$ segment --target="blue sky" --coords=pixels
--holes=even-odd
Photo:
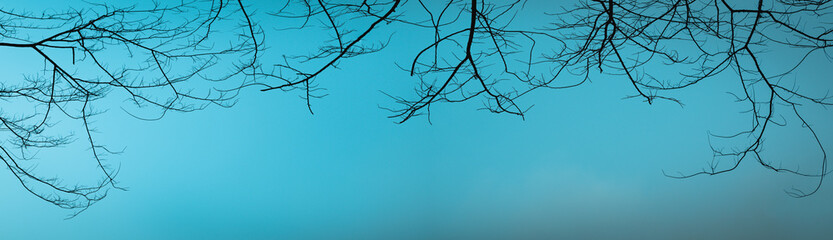
[[[398,126],[377,106],[391,104],[391,100],[378,92],[412,88],[414,82],[389,59],[403,59],[404,46],[344,63],[319,77],[329,96],[312,101],[316,115],[310,115],[297,93],[245,91],[232,109],[213,108],[191,113],[173,113],[158,121],[140,121],[115,108],[96,119],[99,140],[126,149],[122,154],[108,157],[111,163],[120,164],[119,182],[130,191],[111,191],[108,197],[77,217],[64,221],[68,212],[48,205],[23,190],[9,173],[0,173],[0,239],[481,239],[605,239],[634,238],[657,239],[803,239],[831,235],[833,191],[827,182],[817,194],[803,199],[791,198],[782,191],[791,187],[811,188],[815,180],[776,174],[747,159],[734,173],[679,180],[663,176],[661,172],[695,172],[712,160],[706,132],[726,133],[744,129],[748,118],[726,93],[730,85],[716,77],[677,95],[686,103],[684,108],[665,101],[652,105],[636,100],[621,100],[632,91],[621,77],[600,75],[590,83],[574,89],[538,91],[521,100],[534,106],[525,119],[478,110],[479,102],[433,106],[430,125],[423,116]],[[766,152],[788,164],[816,156],[802,132],[779,130],[768,136]],[[808,109],[818,124],[824,146],[830,146],[832,130],[821,121],[830,119],[831,111]],[[831,82],[808,82],[808,88],[831,88]],[[38,157],[45,160],[65,153],[45,152]],[[274,51],[280,41],[292,39],[275,36]],[[395,35],[407,43],[407,34]],[[831,62],[821,63],[819,73]],[[3,65],[14,65],[8,58]]]

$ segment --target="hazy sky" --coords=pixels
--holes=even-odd
[[[522,103],[535,105],[524,120],[510,115],[496,115],[479,109],[480,101],[463,104],[439,104],[432,107],[431,125],[423,116],[398,126],[378,106],[391,105],[391,100],[378,91],[413,87],[415,82],[395,66],[391,59],[407,63],[407,44],[367,57],[357,58],[321,75],[319,81],[330,96],[313,102],[316,115],[310,115],[297,93],[244,91],[235,107],[229,109],[213,108],[193,113],[171,113],[161,120],[149,122],[135,119],[117,108],[96,118],[98,140],[126,151],[107,160],[121,168],[118,179],[129,191],[110,191],[108,197],[73,219],[63,220],[70,212],[54,207],[25,191],[9,172],[0,172],[0,239],[558,239],[807,239],[833,235],[833,188],[827,182],[817,194],[803,199],[791,198],[783,191],[792,187],[811,188],[816,180],[771,173],[749,158],[733,173],[680,180],[665,177],[661,172],[697,172],[712,159],[706,132],[729,133],[747,128],[748,115],[739,113],[745,106],[734,104],[726,83],[715,78],[678,95],[686,104],[684,108],[666,101],[651,105],[623,96],[632,95],[630,83],[620,77],[600,77],[581,87],[556,91],[543,90],[522,99]],[[815,156],[804,134],[780,129],[768,136],[766,152],[786,164]],[[833,148],[830,110],[813,112],[824,144]],[[9,66],[27,65],[25,61],[2,57],[3,77],[18,77]],[[816,79],[806,86],[831,89],[833,84]],[[267,41],[305,38],[273,35]],[[830,62],[821,62],[818,74],[830,69]],[[409,36],[403,32],[392,39],[407,42]],[[46,159],[62,153],[45,153],[39,157]],[[31,64],[43,64],[33,57]],[[532,4],[529,9],[544,7]]]

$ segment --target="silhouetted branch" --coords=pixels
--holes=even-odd
[[[544,26],[516,28],[512,23],[524,9],[526,2],[458,1],[439,2],[419,1],[364,1],[360,3],[331,1],[289,1],[279,11],[271,13],[278,20],[304,20],[298,28],[285,28],[280,31],[304,30],[316,26],[328,29],[331,35],[316,52],[306,56],[287,57],[272,70],[254,74],[267,86],[263,90],[304,91],[304,98],[311,112],[310,98],[322,97],[311,93],[319,90],[313,82],[323,72],[331,69],[348,58],[381,51],[388,43],[375,47],[364,47],[374,38],[388,38],[393,29],[427,36],[422,38],[412,38],[416,55],[406,57],[409,67],[400,67],[418,80],[413,98],[386,93],[398,107],[384,107],[399,124],[419,115],[428,115],[432,104],[464,102],[481,98],[487,110],[496,113],[507,113],[524,117],[528,109],[518,103],[521,97],[537,89],[562,89],[580,86],[593,77],[620,77],[631,86],[625,99],[638,98],[651,104],[657,101],[668,101],[685,106],[674,94],[709,79],[734,78],[740,90],[726,89],[737,101],[748,104],[751,125],[748,129],[724,136],[713,135],[714,139],[743,141],[729,151],[713,147],[715,159],[708,169],[690,174],[673,175],[680,178],[723,173],[735,170],[744,159],[753,158],[768,170],[818,178],[818,185],[811,191],[790,192],[791,196],[802,197],[816,192],[828,171],[826,152],[816,130],[801,113],[803,107],[832,105],[831,97],[799,89],[800,81],[786,80],[814,57],[829,61],[831,57],[823,53],[833,45],[833,29],[829,23],[833,5],[830,1],[770,1],[682,0],[668,1],[646,0],[588,0],[547,15],[551,21]],[[819,168],[808,171],[773,166],[761,153],[765,138],[774,127],[788,127],[788,119],[796,120],[816,141],[820,150]],[[799,59],[794,61],[771,56],[768,52],[786,50]],[[720,159],[733,158],[729,166],[720,165]]]
[[[112,94],[126,96],[135,108],[127,112],[141,119],[156,120],[170,111],[187,112],[202,109],[210,105],[230,107],[240,89],[252,83],[241,73],[248,69],[255,70],[259,46],[257,39],[260,34],[239,0],[235,6],[226,0],[184,2],[173,4],[154,3],[123,7],[102,3],[95,3],[62,12],[45,11],[41,13],[11,9],[0,9],[0,51],[15,49],[30,52],[43,59],[46,66],[45,74],[15,79],[21,75],[8,74],[0,87],[0,98],[7,102],[0,114],[0,121],[8,141],[0,145],[0,158],[25,189],[36,196],[61,208],[76,209],[76,215],[104,197],[110,189],[124,190],[115,179],[119,171],[105,163],[104,155],[118,153],[109,150],[96,140],[91,119],[102,111],[94,110],[94,106],[111,107],[102,101]],[[62,178],[49,178],[38,174],[32,166],[36,165],[34,154],[41,149],[69,146],[73,141],[71,132],[60,131],[79,127],[79,123],[89,154],[100,172],[100,180],[93,184],[65,185]],[[230,30],[246,37],[242,41],[226,35]],[[157,110],[156,116],[146,117],[139,109]]]

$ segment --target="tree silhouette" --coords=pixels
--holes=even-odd
[[[287,57],[273,68],[255,73],[265,87],[261,91],[298,90],[312,113],[310,99],[322,97],[319,75],[354,57],[382,51],[395,30],[425,33],[424,42],[412,44],[418,54],[405,56],[403,70],[419,80],[413,97],[389,95],[399,107],[387,108],[400,124],[418,115],[429,115],[432,104],[483,100],[485,110],[524,117],[529,108],[519,103],[524,95],[539,89],[564,89],[582,85],[592,78],[618,76],[633,88],[621,90],[630,98],[641,99],[649,104],[661,101],[684,105],[674,94],[710,79],[734,79],[740,90],[726,89],[739,102],[748,103],[749,128],[729,135],[711,135],[711,139],[735,141],[728,146],[712,146],[714,157],[709,166],[698,172],[665,175],[676,178],[719,174],[735,170],[743,160],[756,161],[766,168],[774,171],[818,178],[818,184],[810,190],[791,189],[788,194],[795,197],[807,196],[817,192],[828,170],[826,152],[815,129],[802,113],[806,108],[833,105],[828,94],[800,88],[801,84],[823,79],[796,80],[796,71],[806,71],[808,61],[829,61],[833,58],[825,51],[833,45],[833,26],[829,23],[833,5],[830,1],[801,1],[779,0],[764,1],[688,0],[667,1],[647,0],[592,0],[548,14],[550,21],[536,28],[514,26],[512,22],[527,10],[525,1],[442,1],[387,1],[292,1],[270,15],[278,18],[275,22],[301,21],[297,27],[282,29],[293,32],[324,27],[330,34],[319,49],[307,55]],[[801,171],[797,168],[784,168],[761,156],[765,137],[775,127],[785,127],[787,117],[791,117],[812,136],[821,154],[817,168]],[[768,54],[774,51],[788,51],[792,59]]]
[[[234,103],[234,96],[248,83],[241,72],[254,67],[259,48],[259,30],[251,21],[242,2],[221,1],[196,1],[171,4],[155,3],[124,7],[90,3],[82,8],[58,12],[53,10],[35,11],[0,8],[0,51],[33,54],[44,61],[44,70],[36,74],[6,74],[0,88],[0,96],[5,102],[0,119],[5,140],[0,146],[0,158],[25,189],[36,196],[61,208],[72,209],[78,214],[106,196],[109,189],[124,189],[114,180],[119,170],[106,163],[105,156],[115,152],[96,141],[92,120],[97,115],[113,105],[113,95],[127,97],[127,106],[118,105],[137,118],[149,120],[159,119],[169,111],[188,112],[214,105],[226,108]],[[88,158],[95,163],[100,174],[98,183],[61,184],[68,179],[44,177],[34,167],[40,161],[33,156],[40,149],[64,147],[85,148]],[[83,146],[73,146],[72,128],[80,129]],[[78,156],[66,155],[67,160],[84,164],[73,159]]]
[[[524,95],[545,89],[568,89],[586,84],[592,78],[609,78],[628,82],[629,89],[621,89],[626,98],[652,103],[665,102],[685,106],[677,93],[713,79],[729,79],[737,88],[725,90],[746,106],[750,126],[734,133],[710,136],[714,158],[704,170],[691,173],[666,174],[675,178],[725,173],[736,169],[743,160],[756,161],[769,170],[819,179],[818,184],[808,190],[791,189],[789,195],[800,198],[817,192],[829,171],[823,140],[804,113],[807,108],[833,106],[830,96],[817,89],[802,89],[801,85],[821,79],[795,77],[813,61],[830,62],[833,58],[825,51],[832,46],[831,1],[792,0],[744,1],[708,0],[587,0],[551,13],[537,27],[514,22],[530,10],[525,0],[507,1],[462,0],[288,1],[268,10],[258,19],[281,33],[296,34],[323,29],[329,35],[323,39],[304,39],[321,42],[317,49],[306,55],[284,56],[281,62],[266,62],[259,56],[284,54],[266,51],[263,32],[242,1],[216,0],[119,8],[104,4],[91,4],[88,9],[39,13],[0,9],[0,49],[19,49],[35,53],[45,61],[45,71],[15,81],[3,80],[0,97],[21,108],[22,113],[0,112],[0,119],[10,141],[0,145],[0,157],[25,188],[37,196],[60,207],[83,210],[104,197],[109,189],[120,188],[114,178],[117,172],[103,161],[101,156],[113,152],[95,141],[89,119],[100,113],[92,108],[111,94],[125,94],[134,107],[127,111],[141,119],[159,119],[169,111],[187,112],[215,105],[228,108],[243,87],[260,87],[261,91],[298,91],[312,114],[314,108],[311,100],[326,96],[322,72],[335,71],[345,61],[386,50],[395,32],[406,31],[421,37],[412,39],[412,53],[397,54],[396,64],[416,81],[413,96],[388,94],[395,106],[383,107],[398,124],[425,114],[430,122],[431,105],[482,100],[485,111],[525,117],[532,104],[522,102]],[[81,125],[90,155],[102,174],[99,183],[72,187],[59,184],[59,179],[41,177],[25,162],[37,150],[71,144],[71,135],[52,132],[60,118]],[[808,170],[781,167],[761,154],[766,136],[776,127],[787,127],[788,121],[800,125],[817,144],[821,155],[817,166]],[[148,118],[143,109],[156,112]],[[772,52],[787,52],[787,58]]]

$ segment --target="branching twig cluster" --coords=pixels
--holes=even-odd
[[[128,111],[140,119],[158,119],[170,111],[188,112],[212,105],[229,107],[242,87],[258,86],[263,91],[298,91],[312,114],[312,99],[326,96],[321,73],[337,70],[341,62],[384,50],[393,40],[393,31],[408,31],[413,52],[397,54],[397,64],[417,81],[414,96],[387,95],[398,105],[385,108],[399,124],[420,115],[430,115],[431,105],[481,100],[488,111],[524,117],[530,107],[519,104],[520,98],[536,90],[574,88],[600,76],[613,76],[627,82],[629,98],[642,99],[650,104],[664,100],[683,105],[674,93],[710,79],[734,79],[737,90],[726,90],[748,108],[749,128],[730,135],[711,135],[712,139],[740,141],[730,150],[712,145],[715,158],[704,171],[669,176],[678,178],[725,173],[736,169],[744,159],[753,159],[770,170],[817,178],[819,183],[812,190],[790,190],[789,195],[803,197],[817,192],[828,171],[823,139],[803,112],[805,107],[833,105],[832,97],[798,88],[801,82],[789,80],[813,59],[830,62],[832,57],[826,52],[833,44],[832,1],[778,0],[739,1],[715,0],[587,0],[548,15],[538,27],[512,24],[529,9],[526,1],[450,0],[446,1],[402,0],[327,1],[291,0],[267,12],[263,18],[280,32],[304,31],[317,28],[326,29],[328,36],[312,54],[283,57],[281,61],[264,66],[264,35],[250,8],[243,1],[214,0],[126,7],[96,4],[84,9],[41,14],[11,9],[0,9],[0,49],[26,50],[44,61],[47,73],[0,83],[0,98],[16,106],[28,104],[21,114],[0,111],[1,128],[10,140],[0,145],[0,158],[29,192],[60,207],[83,210],[104,197],[109,189],[120,189],[114,178],[117,172],[103,161],[102,155],[112,152],[96,141],[89,119],[100,113],[92,108],[110,94],[124,94],[136,109],[159,110],[151,117]],[[102,176],[98,183],[72,187],[60,184],[58,180],[39,176],[25,163],[37,149],[60,147],[73,141],[69,134],[49,133],[60,117],[80,125],[90,153]],[[819,168],[809,171],[777,166],[761,154],[766,136],[777,126],[786,126],[788,117],[794,119],[813,138],[820,151]],[[771,57],[768,52],[785,50],[798,60]],[[198,80],[209,80],[209,88]],[[729,158],[730,166],[719,164]]]
[[[311,112],[310,99],[322,95],[310,93],[320,89],[313,82],[317,76],[350,57],[372,53],[382,49],[361,47],[375,33],[384,38],[383,29],[396,27],[426,34],[416,53],[403,60],[410,65],[401,68],[420,80],[414,98],[388,94],[400,107],[386,108],[401,123],[421,114],[429,114],[432,104],[462,102],[483,98],[485,109],[497,113],[508,113],[523,117],[528,109],[518,105],[519,98],[536,89],[562,89],[583,85],[595,72],[621,76],[632,86],[630,98],[640,98],[651,104],[658,100],[669,101],[684,106],[671,92],[686,89],[708,79],[736,78],[741,91],[726,90],[748,105],[751,122],[750,128],[732,136],[711,135],[743,142],[731,150],[713,147],[716,163],[709,169],[691,174],[679,174],[671,177],[685,178],[702,174],[718,174],[734,170],[742,160],[751,158],[770,170],[818,178],[818,185],[810,191],[791,190],[789,195],[803,197],[816,192],[828,171],[826,153],[817,131],[802,114],[802,106],[827,106],[833,103],[828,95],[817,96],[799,89],[797,83],[784,80],[814,56],[830,61],[831,57],[825,53],[833,41],[833,28],[829,21],[833,5],[830,1],[761,0],[754,2],[718,0],[589,0],[548,15],[549,22],[541,27],[515,29],[512,24],[527,2],[463,1],[398,1],[363,1],[359,3],[338,3],[334,1],[291,1],[274,15],[280,20],[305,19],[302,29],[315,23],[332,31],[331,37],[318,52],[276,65],[277,71],[256,73],[268,86],[263,91],[301,89]],[[775,166],[761,156],[763,141],[773,125],[786,125],[784,114],[794,116],[813,138],[821,151],[818,170],[809,172]],[[785,50],[801,56],[793,62],[765,57],[766,51]],[[732,157],[732,166],[720,168],[719,160]],[[370,24],[363,24],[355,19],[369,19]],[[573,76],[581,76],[580,81],[568,80]],[[322,66],[311,60],[326,60]],[[298,65],[313,65],[310,69]]]
[[[122,189],[114,178],[118,172],[104,161],[103,154],[114,153],[96,140],[91,120],[99,111],[93,107],[105,104],[102,100],[113,94],[126,95],[134,109],[127,112],[139,118],[152,120],[160,118],[170,111],[189,112],[213,105],[228,107],[234,103],[234,98],[241,88],[249,84],[242,76],[242,72],[255,67],[259,32],[246,13],[243,3],[218,0],[118,7],[107,4],[92,4],[84,9],[61,12],[44,11],[40,13],[16,9],[0,9],[0,51],[17,49],[21,52],[29,52],[44,60],[45,74],[18,79],[22,74],[5,74],[0,89],[0,96],[7,104],[0,113],[0,129],[8,140],[0,145],[0,158],[25,189],[36,196],[61,208],[76,209],[77,214],[103,198],[110,189]],[[63,128],[77,124],[84,134],[80,138],[87,142],[89,157],[97,164],[101,180],[94,184],[64,185],[59,178],[50,178],[39,175],[32,166],[38,164],[33,154],[40,149],[60,147],[71,143],[73,139],[70,133],[54,131],[54,126],[60,123]],[[157,111],[151,116],[136,112],[140,109],[152,109]],[[205,79],[214,86],[194,83]],[[229,30],[239,32],[240,36],[228,35]]]

